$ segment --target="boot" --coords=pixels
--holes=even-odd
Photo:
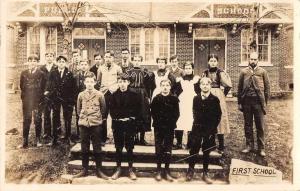
[[[158,168],[157,173],[155,176],[155,180],[157,181],[161,181],[162,179],[161,170],[159,169]]]
[[[194,169],[190,168],[189,167],[186,177],[186,181],[191,181],[193,179],[194,173]]]
[[[129,173],[129,178],[132,180],[136,180],[137,178],[132,168],[133,167],[129,167],[128,171]]]
[[[121,173],[121,168],[122,167],[118,166],[115,172],[112,176],[111,178],[114,180],[118,179],[120,177]]]
[[[165,177],[167,181],[172,182],[174,181],[173,177],[171,176],[170,171],[171,170],[167,169],[165,171]]]
[[[210,178],[209,177],[207,173],[208,172],[203,172],[202,180],[207,184],[212,184],[213,182],[214,181]]]
[[[37,140],[35,142],[37,143],[35,145],[38,147],[42,147],[42,144],[40,138],[39,137],[35,139]]]
[[[89,160],[89,154],[87,153],[82,153],[82,167],[83,167],[82,171],[74,176],[73,178],[77,178],[84,177],[88,176],[88,172]]]
[[[27,149],[28,147],[28,138],[24,138],[23,141],[23,143],[16,148],[20,149]]]
[[[105,175],[101,170],[102,166],[102,162],[101,153],[97,153],[95,154],[94,154],[96,165],[96,176],[99,178],[103,178],[101,179],[107,180],[109,179],[108,176]]]

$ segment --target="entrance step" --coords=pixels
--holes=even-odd
[[[156,161],[155,151],[155,147],[153,146],[144,146],[136,145],[133,150],[134,154],[134,161],[137,162],[152,162]],[[183,163],[187,161],[183,159],[189,156],[189,151],[184,149],[180,149],[178,150],[172,150],[172,162],[181,163],[179,162]],[[113,144],[108,144],[101,148],[104,154],[103,162],[104,161],[115,161],[115,148]],[[72,147],[70,152],[70,156],[72,160],[79,160],[81,157],[81,147],[80,143],[78,143]],[[212,151],[210,154],[211,162],[213,164],[218,164],[218,160],[223,156],[216,151]],[[203,153],[200,151],[198,156],[199,160],[202,159]],[[90,152],[92,155],[93,150],[92,145],[90,148]],[[127,150],[123,149],[123,153],[125,154]]]

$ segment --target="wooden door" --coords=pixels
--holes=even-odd
[[[81,56],[85,57],[89,60],[89,64],[92,65],[93,63],[94,58],[94,54],[99,53],[102,55],[104,55],[105,49],[105,40],[103,39],[74,39],[73,43],[73,47],[80,50]]]
[[[211,54],[216,54],[219,58],[219,67],[223,69],[225,69],[225,40],[195,40],[194,43],[194,58],[195,70],[195,74],[199,75],[203,74],[201,73],[208,68],[208,55]]]

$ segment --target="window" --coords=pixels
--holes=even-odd
[[[140,54],[139,55],[143,56],[145,65],[146,64],[154,64],[157,57],[163,56],[168,58],[169,57],[170,41],[170,32],[168,28],[161,28],[155,27],[157,28],[130,28],[130,39],[129,43],[132,56],[136,55]]]
[[[29,27],[29,54],[37,54],[39,57],[40,53],[40,27],[38,26],[34,26],[36,27]]]
[[[46,52],[51,52],[55,53],[56,56],[57,49],[56,46],[57,48],[57,32],[56,27],[48,27],[46,30],[45,43],[46,41]]]
[[[270,61],[271,49],[271,31],[267,29],[259,29],[255,34],[255,39],[257,43],[257,47],[256,51],[258,52],[259,56],[259,62],[263,65],[271,65]],[[250,54],[250,31],[249,29],[247,30],[242,30],[241,35],[241,61],[242,65],[246,65],[248,63],[248,59]]]

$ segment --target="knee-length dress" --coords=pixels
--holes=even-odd
[[[229,76],[226,72],[219,68],[218,68],[214,70],[205,70],[202,75],[202,77],[206,77],[210,78],[212,81],[211,87],[212,85],[211,93],[217,97],[219,98],[222,114],[220,123],[218,127],[218,134],[229,134],[230,132],[228,114],[226,101],[224,92],[227,93],[231,89],[232,85],[231,80]],[[222,89],[221,90],[221,85],[224,89],[224,91]]]
[[[192,130],[193,120],[193,113],[192,109],[193,103],[193,97],[197,95],[195,91],[195,84],[199,84],[200,77],[196,75],[191,78],[193,79],[185,79],[181,77],[178,80],[181,86],[182,92],[178,97],[180,101],[179,104],[180,116],[177,122],[177,128],[176,130],[190,131]]]

